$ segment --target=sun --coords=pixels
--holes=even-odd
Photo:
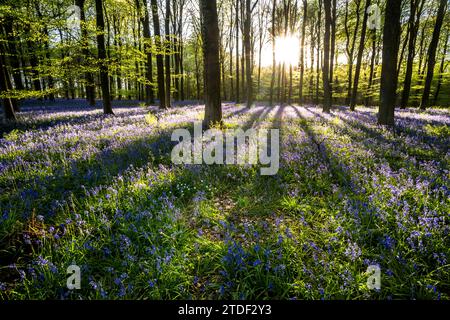
[[[275,38],[275,56],[277,63],[289,65],[298,65],[300,58],[300,45],[298,37],[290,35],[285,36],[280,36]]]

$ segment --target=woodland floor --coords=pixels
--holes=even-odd
[[[114,104],[115,116],[103,116],[100,108],[88,108],[83,101],[59,102],[45,107],[25,105],[16,129],[4,127],[0,143],[0,298],[5,299],[207,299],[229,298],[236,299],[450,299],[450,209],[449,172],[450,110],[434,109],[423,112],[413,109],[397,110],[395,131],[376,125],[376,109],[359,107],[355,113],[344,107],[336,107],[329,116],[314,106],[259,106],[249,109],[229,103],[224,104],[224,121],[228,128],[264,127],[281,129],[280,171],[274,176],[261,176],[259,166],[215,165],[173,165],[170,156],[172,148],[171,133],[176,127],[192,128],[193,121],[202,119],[204,106],[196,104],[173,107],[154,116],[155,108],[139,107],[137,102],[123,102]],[[66,287],[66,268],[74,263],[81,267],[82,289],[70,291]],[[380,290],[369,290],[366,285],[368,265],[379,265],[382,274]]]

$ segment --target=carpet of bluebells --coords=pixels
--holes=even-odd
[[[397,110],[395,129],[377,126],[375,108],[359,108],[355,113],[344,107],[337,107],[327,116],[316,106],[259,106],[249,109],[232,104],[223,104],[225,123],[228,128],[264,127],[281,129],[280,171],[274,176],[261,176],[259,166],[217,165],[173,165],[170,158],[172,148],[171,133],[176,128],[193,128],[193,122],[202,119],[204,105],[182,105],[163,111],[133,103],[115,105],[115,116],[103,116],[100,108],[88,108],[83,101],[63,102],[44,107],[28,106],[19,115],[19,124],[2,132],[0,143],[0,299],[450,299],[450,239],[449,162],[450,110],[434,109],[423,112],[413,109]],[[73,264],[81,266],[81,290],[68,290],[66,268]],[[368,265],[378,265],[381,270],[381,290],[367,288]]]

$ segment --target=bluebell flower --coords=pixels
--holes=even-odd
[[[262,264],[261,260],[258,259],[253,262],[253,266],[255,267],[261,264]]]
[[[95,290],[99,289],[98,288],[98,284],[94,281],[90,281],[89,283],[91,287]]]

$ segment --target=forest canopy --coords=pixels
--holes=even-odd
[[[6,77],[1,93],[2,99],[12,99],[14,110],[19,110],[19,101],[24,99],[87,98],[93,105],[95,98],[101,98],[101,69],[106,73],[111,98],[144,100],[149,104],[158,100],[162,107],[170,106],[170,101],[204,100],[204,81],[200,8],[198,1],[190,0],[167,1],[128,0],[78,1],[50,0],[6,0],[0,5],[2,63]],[[386,1],[342,0],[222,0],[217,5],[219,31],[220,93],[222,100],[250,103],[254,100],[275,103],[308,103],[321,104],[327,101],[328,92],[333,104],[362,105],[375,105],[379,104]],[[395,73],[389,76],[398,78],[396,107],[410,106],[449,105],[449,36],[450,24],[446,1],[407,0],[397,1],[399,9],[399,35]],[[96,4],[102,8],[104,28],[100,30],[97,23]],[[105,56],[100,57],[98,41],[104,37]],[[324,66],[329,74],[323,77]]]

